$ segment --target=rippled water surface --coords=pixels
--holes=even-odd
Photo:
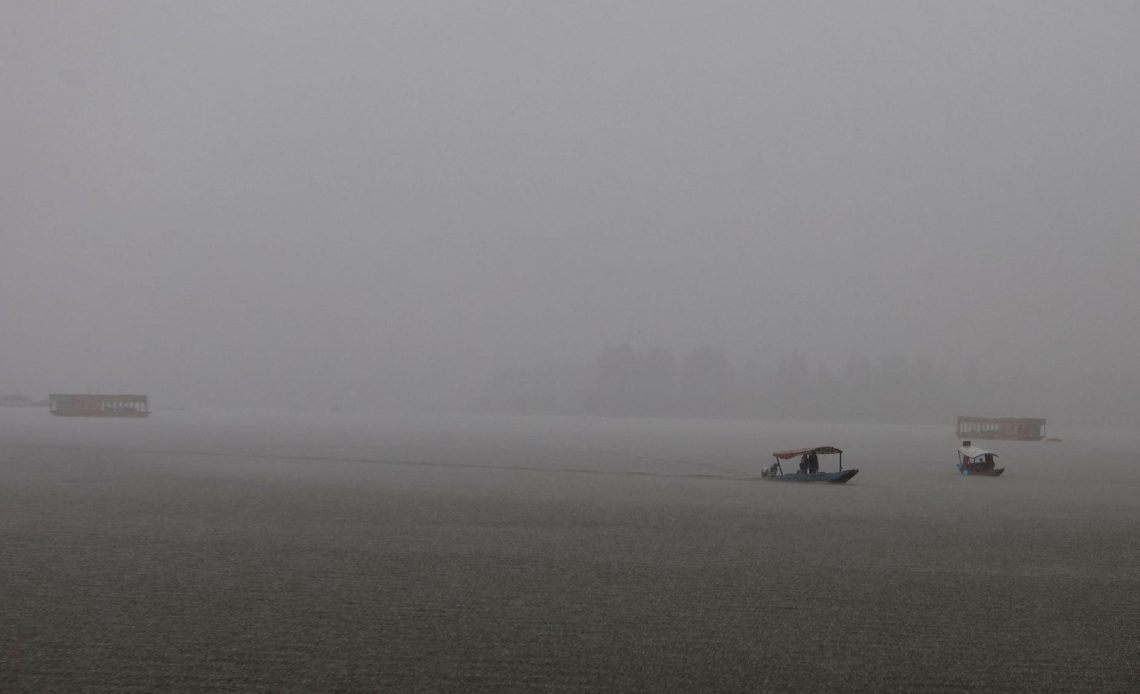
[[[551,418],[399,418],[352,413],[313,415],[160,413],[141,421],[52,418],[41,410],[0,409],[0,691],[837,691],[1137,691],[1140,684],[1140,444],[1130,432],[1063,431],[1064,443],[975,442],[998,452],[1007,474],[999,479],[961,478],[954,469],[955,437],[947,427]],[[862,470],[848,486],[780,484],[755,480],[774,449],[827,443],[845,449],[844,466]]]

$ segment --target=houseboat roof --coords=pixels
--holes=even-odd
[[[51,393],[48,398],[89,398],[112,399],[146,399],[147,395],[137,394],[105,394],[83,393]]]

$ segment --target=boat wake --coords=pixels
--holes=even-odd
[[[297,462],[317,462],[366,464],[399,467],[465,469],[577,475],[592,475],[681,479],[699,479],[741,481],[760,480],[760,476],[736,474],[728,471],[702,472],[678,472],[577,467],[455,462],[399,459],[369,456],[312,455],[226,451],[182,450],[142,448],[129,448],[53,445],[15,445],[27,448],[149,455],[221,458]],[[612,452],[602,452],[608,455],[620,455],[631,458],[708,468],[710,465],[690,461]]]

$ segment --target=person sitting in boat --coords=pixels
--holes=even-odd
[[[809,470],[809,457],[805,452],[801,457],[799,468],[799,473],[807,473]]]

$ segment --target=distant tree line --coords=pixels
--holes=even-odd
[[[721,351],[707,346],[677,354],[657,347],[638,349],[627,344],[600,349],[592,363],[578,368],[519,370],[503,374],[487,389],[479,405],[488,412],[612,416],[819,420],[840,421],[886,421],[904,423],[952,423],[957,415],[1066,417],[1108,423],[1140,419],[1140,398],[1134,382],[1117,377],[1065,382],[1014,368],[982,368],[976,364],[954,367],[922,355],[885,354],[874,359],[853,353],[839,371],[811,362],[797,349],[781,352],[768,365],[742,367]]]

